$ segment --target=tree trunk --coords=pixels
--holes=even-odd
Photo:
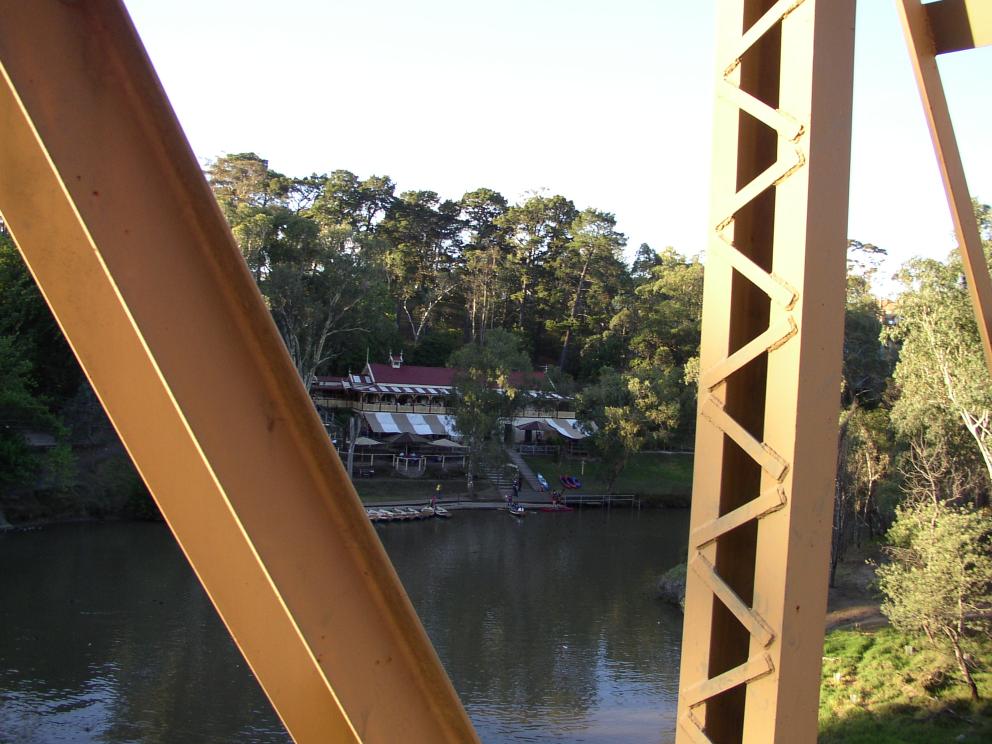
[[[579,310],[582,296],[582,292],[589,265],[595,252],[593,252],[588,255],[580,273],[569,315],[569,325],[564,336],[559,362],[559,369],[564,371],[568,353],[572,329],[574,322]]]
[[[353,468],[355,441],[358,427],[357,424],[357,417],[353,416],[349,420],[349,443],[347,457],[347,471],[349,479],[353,479]]]
[[[950,640],[954,650],[956,660],[967,685],[971,692],[971,699],[976,702],[981,700],[977,686],[969,670],[957,636],[952,632],[945,629],[946,634]]]

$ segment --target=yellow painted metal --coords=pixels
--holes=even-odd
[[[114,0],[0,0],[0,211],[89,378],[182,547],[289,732],[299,742],[472,742],[474,732],[324,431],[177,122],[122,4]]]
[[[987,0],[941,0],[923,5],[923,11],[927,19],[935,52],[940,54],[970,49],[992,44],[992,4]]]
[[[855,0],[723,0],[719,3],[718,74],[713,153],[712,230],[705,282],[700,395],[684,631],[677,736],[679,742],[815,742],[832,508],[843,323]]]
[[[964,3],[950,0],[924,5],[918,0],[897,0],[911,59],[950,208],[955,232],[958,241],[970,295],[981,337],[987,365],[992,374],[992,284],[965,174],[936,60],[938,49],[934,40],[937,29],[931,26],[930,20],[944,18],[941,33],[948,34],[947,28],[974,27],[974,37],[992,43],[992,1]],[[934,6],[947,6],[948,10],[941,14]],[[968,26],[969,17],[983,25]],[[951,18],[957,18],[957,25],[952,25]],[[967,5],[968,18],[964,18],[964,10]]]

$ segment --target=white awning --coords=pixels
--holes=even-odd
[[[444,415],[430,414],[396,413],[385,413],[363,412],[363,416],[374,433],[411,433],[426,436],[432,435],[443,436],[457,436],[453,417]]]
[[[546,424],[559,434],[569,439],[578,440],[588,437],[591,433],[586,431],[581,424],[578,423],[576,419],[550,418],[522,417],[518,417],[513,420],[514,424],[518,426],[534,421],[540,421]]]

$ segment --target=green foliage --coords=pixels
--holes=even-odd
[[[669,569],[660,577],[657,586],[659,598],[669,603],[677,605],[684,611],[685,603],[685,592],[687,576],[687,563],[681,563]]]
[[[364,352],[375,339],[390,338],[388,278],[373,249],[361,250],[371,229],[391,195],[391,181],[374,178],[361,181],[343,170],[329,176],[292,179],[270,170],[266,161],[251,153],[221,157],[208,167],[208,176],[253,275],[269,305],[272,315],[302,379],[308,385],[314,376],[334,362],[364,361]]]
[[[960,259],[954,254],[945,262],[929,259],[916,259],[907,263],[898,276],[905,289],[899,299],[899,322],[889,329],[887,337],[899,345],[899,361],[893,377],[899,388],[899,396],[893,407],[892,418],[899,433],[907,439],[917,439],[929,446],[944,446],[951,450],[959,449],[968,438],[983,463],[988,477],[992,479],[992,383],[986,366]],[[980,218],[984,208],[975,206]],[[981,490],[988,490],[988,480]]]
[[[871,282],[877,270],[878,262],[887,252],[873,245],[850,240],[848,252],[848,267],[843,358],[842,401],[846,408],[855,405],[866,408],[875,408],[880,403],[892,371],[891,354],[881,342],[882,324],[882,312],[878,301],[871,291]]]
[[[438,365],[467,340],[482,348],[491,332],[513,331],[531,360],[552,364],[581,383],[597,380],[604,366],[630,375],[625,382],[647,439],[691,445],[695,417],[694,368],[697,361],[703,267],[697,258],[685,259],[669,248],[660,254],[643,244],[632,269],[623,264],[624,235],[617,231],[615,215],[594,208],[580,209],[563,195],[531,194],[515,205],[492,189],[478,188],[451,202],[426,189],[396,193],[392,180],[381,175],[362,179],[346,170],[294,179],[271,170],[266,161],[252,152],[221,157],[207,168],[217,197],[303,379],[360,368],[368,356],[402,348],[410,364]],[[625,430],[629,444],[639,437],[625,413],[612,421],[612,430]],[[672,426],[672,403],[678,422]]]
[[[665,395],[665,379],[621,373],[607,367],[602,369],[596,382],[585,387],[579,396],[578,415],[582,424],[593,432],[589,439],[592,448],[606,470],[606,487],[611,493],[616,480],[625,467],[631,455],[641,449],[650,439],[660,440],[678,423],[678,402]]]
[[[702,309],[703,267],[698,256],[686,259],[670,247],[656,255],[656,263],[650,270],[650,276],[637,287],[635,309],[638,319],[630,344],[634,353],[633,366],[659,367],[672,365],[681,369],[693,357],[698,356]]]
[[[13,487],[32,488],[44,478],[46,487],[60,486],[70,479],[73,471],[72,456],[64,442],[66,431],[55,407],[75,391],[82,379],[81,372],[49,310],[4,226],[0,222],[0,492]],[[44,450],[30,447],[25,436],[34,432],[53,436],[58,440],[55,447]]]
[[[820,743],[825,744],[933,744],[987,741],[992,734],[992,704],[969,702],[967,689],[953,680],[954,660],[939,650],[919,643],[915,637],[893,628],[884,628],[870,633],[848,630],[833,631],[825,638],[820,697]],[[992,674],[986,668],[974,675],[982,691],[992,691]],[[981,658],[992,658],[992,640],[979,639]]]
[[[514,411],[526,404],[524,389],[536,387],[533,383],[518,389],[511,373],[530,371],[530,363],[518,337],[503,329],[493,329],[486,334],[484,344],[467,344],[452,355],[448,364],[458,370],[455,380],[454,399],[451,405],[456,430],[467,449],[467,474],[469,490],[473,490],[475,477],[485,465],[502,460],[502,427],[513,417]]]
[[[31,379],[55,406],[72,396],[83,380],[83,375],[70,349],[9,234],[0,221],[0,335],[15,337],[19,356],[29,364]]]
[[[967,652],[975,634],[992,628],[986,615],[992,607],[992,524],[987,513],[970,509],[955,508],[937,500],[922,499],[904,504],[897,511],[897,517],[888,534],[890,562],[877,568],[879,586],[885,598],[881,609],[897,629],[912,633],[924,633],[933,645],[954,651],[964,681],[979,695],[970,674]]]
[[[28,433],[37,432],[63,438],[65,431],[58,417],[51,412],[45,400],[37,394],[30,362],[13,337],[0,335],[0,490],[15,485],[28,485],[33,483],[47,463],[56,468],[53,474],[61,481],[71,469],[71,459],[63,446],[44,452],[31,448],[25,438]]]

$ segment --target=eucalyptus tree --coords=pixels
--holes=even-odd
[[[543,325],[548,316],[545,300],[551,266],[564,251],[572,238],[571,228],[579,213],[572,201],[560,195],[546,196],[534,194],[521,204],[512,206],[497,222],[507,230],[510,252],[510,264],[515,275],[515,289],[510,298],[515,305],[513,327],[524,333],[529,339],[533,350],[538,348]]]
[[[334,212],[329,205],[346,203],[342,195],[351,179],[341,170],[330,179],[321,175],[293,180],[269,169],[267,162],[253,153],[224,156],[208,166],[208,177],[249,267],[267,303],[296,368],[308,387],[321,368],[343,353],[355,336],[376,334],[385,318],[385,274],[372,257],[356,250],[355,213],[350,219],[342,212]]]
[[[472,341],[484,339],[487,330],[505,323],[509,295],[513,291],[512,274],[509,268],[509,249],[507,241],[507,229],[499,222],[509,208],[506,199],[499,193],[487,188],[481,188],[464,194],[459,203],[463,236],[462,259],[462,292],[466,315],[465,322],[468,339]]]
[[[846,409],[854,406],[874,408],[881,402],[894,364],[894,352],[882,341],[883,315],[880,303],[873,293],[872,284],[882,259],[888,252],[870,243],[851,240],[848,247],[844,343],[842,361],[842,404]]]
[[[416,347],[444,305],[459,288],[458,262],[460,246],[459,204],[449,200],[442,200],[434,191],[406,191],[392,202],[379,228],[379,235],[388,242],[384,259],[390,282],[390,292],[394,300],[397,327]]]
[[[945,262],[928,259],[914,259],[905,265],[899,276],[905,288],[898,301],[898,322],[889,329],[887,336],[899,344],[899,360],[893,377],[899,389],[899,396],[893,408],[893,420],[901,434],[908,437],[920,432],[926,439],[941,436],[954,438],[954,430],[964,428],[980,455],[987,474],[992,480],[992,380],[989,376],[960,261],[955,255]]]
[[[560,336],[559,368],[566,370],[570,367],[570,352],[587,338],[603,331],[608,325],[613,313],[612,299],[626,290],[627,271],[622,259],[627,237],[616,230],[615,215],[587,208],[577,216],[570,228],[572,237],[561,252],[551,259],[551,275],[547,292],[549,315],[545,325],[548,330]]]
[[[899,508],[896,520],[888,534],[888,551],[891,561],[877,569],[879,586],[884,596],[881,610],[899,630],[924,634],[933,645],[950,649],[973,700],[980,700],[979,690],[972,673],[976,658],[968,652],[972,637],[992,630],[989,614],[992,603],[992,530],[987,513],[969,508],[958,508],[941,501],[924,498],[910,501]]]
[[[395,183],[387,176],[371,176],[363,180],[348,170],[336,170],[324,178],[321,191],[312,206],[312,215],[323,225],[336,228],[346,228],[352,232],[356,240],[369,238],[375,234],[378,225],[395,199]],[[362,240],[354,245],[356,249],[362,247],[367,240]]]

